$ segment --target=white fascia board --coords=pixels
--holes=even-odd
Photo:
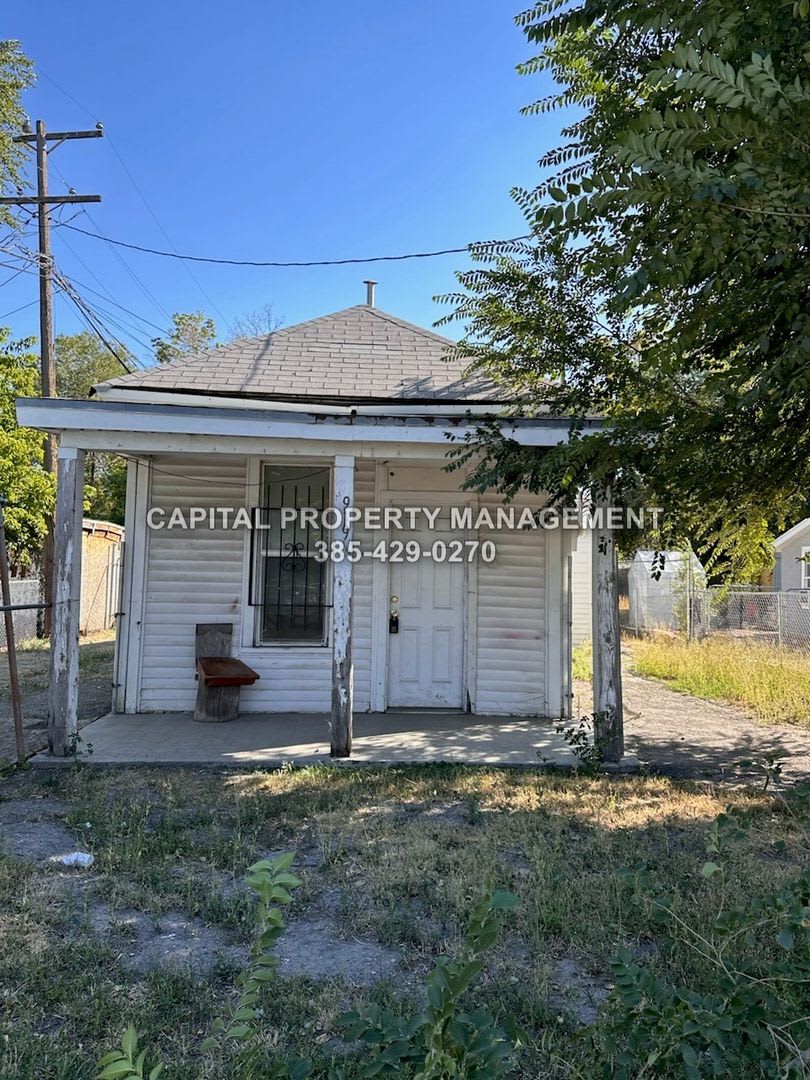
[[[775,539],[774,543],[774,547],[777,551],[781,550],[804,532],[810,532],[810,517],[804,519]]]
[[[58,433],[95,432],[165,435],[201,435],[211,437],[278,439],[301,439],[352,444],[376,443],[439,444],[445,447],[474,428],[474,420],[438,418],[434,421],[409,417],[326,417],[309,414],[180,406],[137,404],[53,398],[49,399],[17,399],[17,417],[21,426]],[[547,418],[534,420],[503,420],[503,434],[526,446],[555,446],[567,440],[568,421]]]
[[[507,403],[494,402],[490,404],[454,402],[421,404],[391,403],[346,405],[318,402],[270,400],[161,391],[136,391],[115,387],[99,391],[94,400],[134,404],[154,404],[241,410],[285,412],[316,415],[417,417],[424,416],[497,416]]]

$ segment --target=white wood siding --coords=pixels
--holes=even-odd
[[[251,627],[254,614],[245,601],[246,548],[243,530],[147,531],[139,707],[143,711],[191,710],[196,692],[194,656],[195,625],[200,622],[233,622],[235,654],[260,673],[260,681],[242,691],[241,707],[244,712],[329,712],[331,694],[331,646],[297,646],[252,647],[242,625]],[[547,629],[547,604],[562,587],[561,567],[546,566],[548,542],[542,530],[500,531],[479,535],[496,541],[497,557],[494,564],[478,563],[477,589],[472,598],[477,629],[474,670],[470,692],[476,712],[521,715],[555,713],[559,699],[558,672],[550,673],[548,635],[561,633],[557,624]],[[173,454],[153,458],[149,506],[179,508],[256,505],[259,491],[248,491],[248,460],[242,456]],[[355,707],[358,712],[371,709],[372,627],[372,559],[361,559],[354,567],[353,647]],[[401,491],[412,485],[416,494],[452,490],[459,480],[438,469],[392,467],[387,469],[383,484]],[[355,477],[357,506],[375,504],[375,462],[359,460]],[[368,549],[385,534],[355,530],[355,537]],[[497,506],[495,496],[480,500],[482,505]]]
[[[578,534],[575,550],[572,555],[572,643],[576,645],[584,641],[591,641],[592,635],[592,530],[584,530]]]
[[[196,692],[195,671],[195,624],[202,622],[233,622],[238,629],[241,613],[243,538],[242,532],[196,528],[192,531],[173,529],[147,531],[147,562],[143,620],[140,707],[143,711],[186,710],[192,708]],[[225,456],[165,455],[152,460],[150,507],[161,507],[169,513],[176,505],[186,511],[191,507],[243,506],[245,500],[246,458]]]
[[[353,579],[352,656],[354,668],[354,709],[358,712],[371,710],[371,651],[372,629],[372,579],[373,561],[365,558],[354,564]],[[376,469],[373,460],[357,460],[355,472],[355,505],[360,508],[372,507],[375,501],[375,481]],[[381,534],[361,528],[359,523],[354,526],[353,539],[361,543],[363,550],[372,549]]]
[[[544,714],[546,710],[546,535],[540,530],[482,530],[479,534],[479,540],[492,539],[497,547],[497,558],[493,564],[479,562],[477,580],[477,656],[476,711],[482,714]],[[481,505],[497,506],[497,499],[482,498]]]

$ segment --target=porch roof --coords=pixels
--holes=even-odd
[[[448,407],[448,414],[368,413],[352,410],[326,414],[300,406],[285,410],[282,404],[235,408],[170,404],[164,401],[125,402],[50,398],[35,398],[16,401],[17,418],[20,425],[61,434],[69,443],[89,449],[119,448],[166,449],[217,451],[226,438],[232,452],[266,452],[267,443],[284,439],[304,449],[306,444],[334,444],[343,453],[360,452],[361,447],[398,444],[433,447],[445,454],[450,446],[449,438],[460,438],[475,428],[476,420]],[[534,418],[504,417],[501,426],[503,434],[522,444],[532,446],[555,446],[568,439],[569,423],[568,419],[543,416]],[[603,425],[596,419],[586,426],[597,428]]]

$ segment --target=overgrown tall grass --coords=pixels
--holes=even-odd
[[[714,637],[698,642],[688,642],[681,638],[659,635],[631,642],[632,668],[639,675],[664,680],[675,689],[703,698],[729,701],[742,705],[766,722],[792,723],[810,727],[810,655],[778,647],[737,642]]]

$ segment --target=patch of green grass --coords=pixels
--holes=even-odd
[[[417,994],[437,954],[457,948],[471,904],[486,882],[510,889],[522,898],[470,999],[532,1032],[532,1042],[515,1063],[515,1077],[594,1080],[602,1074],[554,987],[560,960],[607,980],[609,959],[620,945],[644,950],[654,969],[681,983],[710,990],[716,973],[687,949],[667,946],[616,869],[644,862],[694,927],[707,927],[723,888],[727,904],[776,889],[807,861],[801,828],[777,799],[748,789],[725,790],[645,777],[581,777],[459,766],[339,769],[319,767],[225,774],[190,770],[87,768],[53,775],[19,774],[0,785],[0,799],[54,794],[70,803],[69,821],[96,859],[87,889],[66,891],[65,878],[0,857],[0,1077],[91,1079],[95,1059],[113,1047],[130,1021],[167,1064],[166,1080],[259,1076],[286,1050],[313,1058],[320,1077],[348,1052],[339,1038],[338,1013],[368,1000],[370,993],[335,980],[282,979],[269,985],[264,1006],[267,1032],[257,1062],[240,1072],[198,1049],[234,983],[224,971],[202,978],[162,970],[143,975],[124,968],[113,946],[95,936],[85,909],[102,901],[114,910],[134,907],[155,915],[179,910],[248,940],[252,931],[252,901],[236,885],[249,864],[267,851],[296,850],[302,880],[290,916],[332,922],[335,936],[373,940],[401,949],[404,971],[381,992],[392,1008],[404,994]],[[749,810],[752,825],[730,855],[722,883],[701,877],[707,825],[729,803]],[[348,1053],[347,1076],[356,1075],[353,1052]]]
[[[632,669],[639,675],[665,680],[674,689],[703,698],[728,701],[744,706],[765,722],[792,723],[810,727],[810,654],[773,646],[734,642],[716,636],[692,643],[674,636],[657,635],[631,642]]]
[[[46,639],[33,638],[17,643],[18,670],[23,694],[32,693],[46,689],[48,684],[50,656],[50,642]],[[81,677],[93,677],[111,668],[115,648],[114,631],[106,631],[81,638],[79,652],[79,665]],[[0,699],[10,693],[8,670],[4,649],[0,653]]]
[[[592,677],[593,673],[592,668],[592,643],[589,641],[584,641],[574,646],[572,650],[572,670],[573,678],[578,680],[589,681]]]

